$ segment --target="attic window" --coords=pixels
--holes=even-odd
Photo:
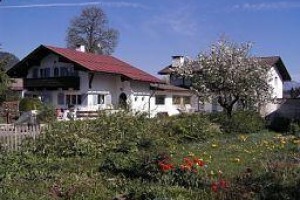
[[[278,87],[278,77],[275,77],[274,83],[276,87],[277,85]]]
[[[54,70],[54,76],[57,77],[59,76],[59,68],[55,67]]]

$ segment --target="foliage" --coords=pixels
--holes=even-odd
[[[26,97],[22,99],[19,104],[19,109],[20,111],[24,111],[27,112],[25,111],[36,110],[40,110],[42,107],[42,102],[37,98]]]
[[[51,123],[55,121],[56,120],[55,111],[54,107],[51,105],[46,104],[42,104],[40,108],[40,111],[37,116],[37,119],[39,123]]]
[[[73,18],[68,29],[67,34],[67,46],[70,48],[75,48],[79,45],[84,45],[87,52],[98,54],[109,54],[113,53],[115,47],[116,47],[119,34],[117,30],[113,29],[108,26],[108,20],[106,15],[102,9],[98,7],[88,7],[83,9],[80,16]]]
[[[5,68],[7,65],[9,61],[10,60],[6,57],[0,59],[0,81],[1,79],[0,84],[0,96],[3,96],[7,90],[10,83],[10,79],[6,73],[6,68]],[[5,99],[1,98],[2,101]]]
[[[291,98],[298,98],[298,97],[300,94],[300,88],[299,87],[293,88],[295,87],[291,88],[291,90],[289,92]]]
[[[6,52],[0,52],[0,60],[5,60],[5,65],[4,67],[5,71],[9,70],[10,68],[18,62],[19,62],[19,59],[13,54]]]
[[[171,117],[169,121],[166,120],[165,128],[170,131],[170,134],[179,137],[179,138],[181,142],[188,141],[205,141],[206,139],[222,135],[218,125],[219,124],[213,123],[211,122],[207,116],[200,114],[182,114],[182,115]]]
[[[254,134],[222,134],[212,134],[213,137],[206,133],[211,125],[206,126],[210,119],[206,116],[198,115],[193,116],[195,132],[191,131],[184,123],[190,123],[190,116],[186,115],[156,119],[149,119],[142,116],[131,117],[124,113],[120,113],[113,115],[102,115],[98,119],[81,121],[57,122],[52,124],[35,140],[28,139],[23,145],[21,151],[13,152],[2,152],[0,156],[0,196],[4,199],[235,199],[276,199],[283,198],[297,199],[300,175],[298,160],[300,156],[299,148],[300,140],[294,136],[284,136],[269,132],[261,132]],[[195,139],[183,140],[183,135],[196,135]],[[202,134],[208,136],[196,138]],[[203,123],[203,128],[198,123]]]
[[[268,127],[269,129],[274,131],[283,133],[287,133],[295,135],[299,137],[300,135],[300,123],[299,119],[288,118],[280,115],[281,114],[276,114],[278,115],[270,116],[270,118],[268,120]]]
[[[249,104],[252,106],[269,100],[271,88],[268,83],[269,79],[266,64],[260,60],[250,55],[251,47],[251,43],[243,43],[239,44],[222,38],[219,41],[211,46],[210,51],[199,54],[197,59],[186,63],[184,67],[177,68],[175,70],[178,75],[188,77],[192,83],[192,89],[196,91],[197,95],[205,100],[211,100],[215,97],[219,104],[224,108],[230,118],[233,107],[238,101],[242,102],[246,105]]]
[[[215,123],[220,124],[220,127],[224,132],[229,133],[252,133],[260,131],[264,129],[265,129],[265,122],[258,112],[252,111],[234,111],[231,118],[228,118],[226,114],[222,112],[214,113],[209,114],[211,121]]]

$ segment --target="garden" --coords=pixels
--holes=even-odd
[[[49,128],[35,140],[29,138],[24,141],[20,151],[2,151],[0,155],[0,199],[114,199],[118,200],[141,199],[269,199],[300,199],[300,139],[297,131],[278,133],[266,129],[265,122],[257,113],[248,111],[233,112],[232,118],[228,119],[224,114],[193,114],[149,119],[142,115],[131,116],[126,113],[119,113],[112,115],[101,115],[97,120],[92,120],[61,122],[53,122],[49,124]]]

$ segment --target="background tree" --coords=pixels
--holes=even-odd
[[[19,61],[18,56],[17,58],[14,54],[6,52],[1,52],[0,50],[0,60],[4,61],[3,62],[4,68],[6,71],[8,70]]]
[[[11,82],[11,81],[8,75],[6,74],[7,68],[10,62],[11,62],[10,57],[5,56],[0,58],[0,105],[5,99],[6,93]]]
[[[74,49],[80,45],[84,45],[87,52],[98,54],[105,54],[109,55],[109,54],[113,53],[118,41],[119,34],[117,30],[108,27],[108,20],[105,14],[101,8],[97,7],[89,7],[82,10],[82,12],[80,16],[74,18],[71,22],[69,27],[67,31],[67,46]]]
[[[192,83],[192,89],[197,92],[198,96],[201,96],[207,100],[215,97],[220,106],[224,109],[229,117],[231,117],[234,104],[236,104],[239,100],[245,104],[258,105],[267,101],[270,99],[272,90],[268,84],[269,78],[267,73],[269,68],[262,62],[258,59],[250,55],[250,52],[252,47],[251,43],[243,43],[239,44],[223,38],[211,46],[210,51],[199,54],[196,60],[190,61],[182,68],[177,69],[177,73],[180,75],[186,76],[190,78]]]

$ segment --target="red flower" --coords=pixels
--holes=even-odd
[[[193,160],[195,164],[201,167],[205,165],[204,161],[200,159],[196,158],[193,159],[195,160]]]
[[[180,165],[180,169],[183,171],[191,171],[191,166],[187,165]]]
[[[218,185],[219,183],[220,188],[224,188],[223,189],[228,187],[228,184],[224,179],[220,179]]]
[[[211,190],[214,192],[218,192],[218,184],[215,182],[214,181],[211,185]]]
[[[166,172],[173,169],[173,165],[172,164],[168,164],[163,162],[159,162],[158,164],[160,168],[161,171]]]
[[[193,161],[189,158],[184,158],[184,164],[191,167],[193,166]]]

